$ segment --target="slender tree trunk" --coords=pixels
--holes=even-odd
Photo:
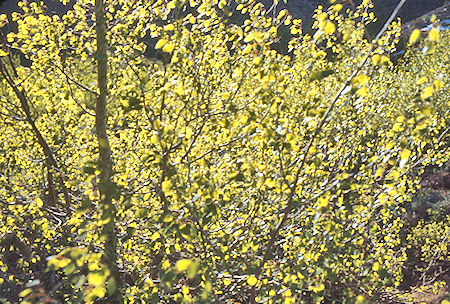
[[[14,76],[18,78],[17,72],[10,54],[8,55],[9,63],[11,72],[8,71],[7,65],[0,59],[0,75],[4,78],[20,101],[20,107],[24,114],[26,120],[29,124],[36,138],[38,143],[41,147],[45,156],[45,165],[47,169],[47,185],[48,197],[43,201],[48,205],[55,207],[58,203],[58,195],[55,182],[55,171],[59,173],[59,182],[65,198],[65,207],[68,215],[71,213],[70,207],[71,207],[69,192],[64,183],[64,179],[57,162],[54,153],[48,144],[46,140],[37,126],[31,112],[29,104],[29,100],[26,93],[22,87],[16,83]],[[4,35],[0,32],[0,42],[5,43],[6,40]]]
[[[102,210],[102,219],[106,221],[103,227],[102,233],[105,238],[105,245],[104,260],[108,265],[118,287],[109,300],[114,303],[118,303],[122,302],[120,291],[120,278],[117,263],[117,234],[115,222],[116,209],[113,203],[113,196],[115,189],[112,179],[112,163],[111,150],[107,134],[107,113],[106,109],[107,89],[107,72],[108,66],[106,32],[106,27],[104,15],[104,5],[103,0],[95,0],[96,34],[97,50],[96,54],[97,66],[98,95],[96,102],[96,133],[98,141],[99,158],[98,163],[100,174],[99,190],[100,192],[100,202]]]

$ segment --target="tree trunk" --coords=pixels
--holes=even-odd
[[[113,196],[115,189],[112,179],[112,163],[111,150],[107,134],[107,113],[106,109],[107,89],[107,73],[108,63],[107,52],[106,29],[104,14],[104,5],[103,0],[95,0],[96,29],[97,53],[96,51],[97,67],[98,95],[96,102],[96,133],[98,141],[99,158],[98,163],[100,174],[99,190],[100,194],[100,204],[102,212],[102,220],[106,221],[103,227],[102,235],[105,239],[104,260],[110,269],[112,277],[116,281],[117,287],[115,291],[109,298],[110,302],[117,303],[122,303],[120,291],[120,280],[117,262],[117,234],[115,222],[116,209],[113,203]]]

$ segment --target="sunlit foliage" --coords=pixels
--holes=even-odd
[[[18,257],[16,270],[4,260],[0,266],[2,283],[22,286],[21,300],[32,301],[38,283],[44,287],[47,296],[69,304],[105,297],[119,288],[126,303],[247,303],[252,301],[268,303],[294,303],[376,297],[384,286],[398,286],[402,278],[401,266],[407,257],[398,237],[403,209],[399,205],[408,201],[419,186],[412,172],[418,165],[441,164],[449,159],[449,129],[448,58],[449,34],[436,28],[427,36],[414,34],[409,42],[421,44],[407,51],[404,61],[395,66],[389,58],[400,36],[400,20],[395,20],[375,42],[366,36],[365,26],[375,21],[370,0],[351,11],[343,12],[341,4],[317,9],[314,36],[302,35],[300,22],[284,11],[267,14],[262,5],[252,0],[239,0],[235,14],[245,13],[243,25],[227,22],[232,12],[225,1],[167,0],[107,1],[106,12],[108,51],[108,132],[113,158],[114,183],[107,188],[113,195],[117,211],[118,267],[123,275],[118,283],[113,279],[103,253],[105,236],[101,229],[110,219],[102,217],[99,190],[98,152],[94,129],[97,88],[94,1],[82,0],[61,17],[45,15],[40,4],[21,2],[22,12],[12,15],[18,29],[1,40],[0,131],[0,234],[14,231],[34,251],[29,258]],[[280,26],[290,26],[292,35],[287,56],[272,50]],[[163,61],[143,57],[150,36],[154,39]],[[15,54],[19,51],[32,61],[31,67],[20,66]],[[50,277],[58,283],[49,287],[45,281]],[[1,16],[0,26],[8,22]]]

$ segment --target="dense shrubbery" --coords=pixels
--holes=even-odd
[[[362,303],[376,298],[388,287],[400,286],[407,249],[401,242],[403,208],[419,185],[411,170],[419,165],[441,164],[449,159],[449,134],[448,79],[448,34],[435,29],[420,39],[420,46],[408,51],[404,61],[394,68],[388,56],[398,42],[400,23],[395,21],[372,42],[364,38],[365,26],[374,21],[370,0],[343,16],[338,5],[316,11],[315,36],[301,35],[300,22],[282,11],[272,18],[255,1],[241,1],[237,9],[249,15],[241,27],[224,21],[229,15],[225,1],[159,1],[107,1],[104,20],[99,13],[94,19],[92,1],[80,1],[63,17],[44,15],[39,5],[22,2],[23,13],[12,16],[19,29],[2,40],[0,72],[3,76],[1,86],[0,231],[21,246],[5,246],[0,275],[2,296],[10,300],[80,302],[109,297],[109,301],[144,302],[246,303],[251,302],[286,303],[346,301]],[[96,67],[100,52],[95,53],[97,45],[102,45],[101,29],[95,32],[94,23],[106,22],[108,54],[107,95]],[[280,23],[291,26],[290,56],[281,55],[271,49]],[[148,34],[157,39],[156,47],[165,55],[166,63],[145,60],[142,38]],[[99,130],[101,96],[107,97],[107,138]],[[422,242],[421,233],[425,226],[413,232],[426,258],[435,245]],[[13,51],[20,50],[34,63],[29,67],[17,66]],[[113,165],[110,181],[103,162],[110,146]],[[20,247],[33,251],[27,255]]]

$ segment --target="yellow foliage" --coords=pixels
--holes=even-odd
[[[22,67],[13,55],[14,71],[6,57],[8,45],[1,45],[0,61],[11,73],[11,80],[0,76],[0,235],[16,230],[36,251],[37,263],[69,245],[73,246],[47,261],[49,269],[60,269],[61,297],[69,302],[93,301],[115,289],[104,252],[105,242],[111,234],[117,243],[117,259],[120,270],[136,276],[134,282],[120,288],[125,300],[139,302],[228,302],[242,296],[294,303],[299,299],[293,290],[301,290],[306,302],[330,298],[333,287],[358,286],[355,290],[342,289],[342,296],[361,302],[360,289],[373,293],[390,283],[399,284],[407,254],[400,244],[401,204],[406,203],[418,186],[410,173],[414,165],[441,164],[449,160],[448,141],[448,72],[449,34],[431,30],[425,43],[433,42],[434,53],[425,54],[412,48],[407,53],[407,63],[392,64],[388,57],[399,37],[400,23],[395,21],[374,45],[366,39],[365,28],[376,19],[371,13],[371,0],[343,13],[340,3],[325,11],[318,7],[312,35],[302,34],[300,20],[295,20],[285,11],[269,14],[258,2],[240,1],[237,7],[246,16],[241,25],[228,21],[226,1],[183,1],[105,1],[108,58],[106,123],[112,158],[111,184],[103,181],[95,130],[98,91],[96,27],[92,19],[92,1],[80,0],[62,16],[48,16],[39,2],[22,2],[24,12],[13,16],[18,28],[6,41],[32,61],[30,67]],[[288,43],[289,56],[274,49],[280,27],[287,25],[295,36]],[[114,220],[109,217],[98,189],[111,191]],[[147,45],[143,41],[156,40],[157,58],[145,57]],[[424,252],[439,248],[421,238]],[[25,274],[31,269],[25,260],[20,266]],[[412,34],[410,44],[418,41],[417,31]],[[10,271],[0,263],[1,274]]]
[[[409,38],[409,43],[412,44],[416,43],[420,37],[421,32],[420,31],[419,29],[414,29]]]

